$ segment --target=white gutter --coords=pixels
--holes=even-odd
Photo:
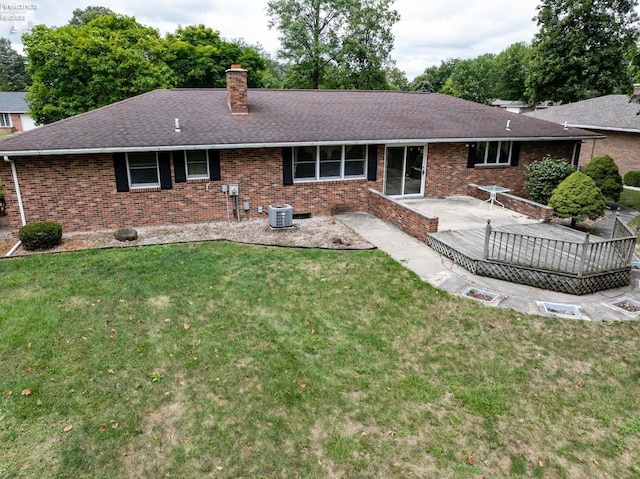
[[[21,217],[22,225],[26,225],[26,218],[22,201],[21,193],[17,175],[17,170],[14,162],[5,155],[3,160],[11,164],[11,168],[18,201],[19,209]],[[9,251],[5,256],[8,257],[12,255],[21,245],[21,241],[18,241]]]
[[[611,131],[627,133],[640,133],[640,129],[635,128],[631,128],[607,126],[584,125],[572,124],[568,124],[568,127],[570,127],[588,130],[594,130]]]
[[[0,151],[0,155],[25,156],[40,156],[86,154],[106,154],[132,152],[189,150],[210,149],[272,148],[304,146],[337,146],[346,144],[351,145],[388,144],[403,144],[450,143],[467,143],[481,141],[526,141],[530,142],[553,141],[571,141],[607,138],[603,135],[577,135],[575,136],[549,137],[508,137],[458,138],[385,139],[321,141],[299,142],[253,143],[229,144],[185,145],[134,147],[121,147],[74,149],[44,150]]]

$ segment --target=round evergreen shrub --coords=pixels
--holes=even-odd
[[[554,189],[565,179],[576,170],[566,159],[555,159],[549,156],[545,156],[542,160],[533,162],[525,167],[526,171],[525,182],[527,188],[531,199],[540,204],[547,205]]]
[[[44,249],[51,248],[61,243],[62,235],[62,227],[59,223],[53,222],[36,222],[24,226],[19,230],[18,237],[25,249],[30,250]]]
[[[572,227],[576,221],[582,221],[586,218],[595,219],[604,215],[605,207],[605,199],[601,191],[592,178],[580,171],[576,171],[563,181],[553,192],[549,201],[549,206],[554,209],[554,215],[560,218],[572,218]]]
[[[636,170],[633,170],[626,173],[623,178],[623,184],[629,186],[636,187],[640,187],[640,171]]]
[[[623,190],[622,178],[618,168],[613,159],[608,155],[593,158],[584,168],[583,172],[592,178],[606,199],[616,202],[618,201]]]

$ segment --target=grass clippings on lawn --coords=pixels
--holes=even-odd
[[[521,315],[441,293],[379,251],[333,251],[274,248],[214,242],[30,256],[0,261],[0,362],[0,478],[130,478],[149,477],[248,478],[419,477],[466,478],[511,477],[576,478],[638,476],[640,469],[640,356],[638,352],[639,323],[593,323]]]

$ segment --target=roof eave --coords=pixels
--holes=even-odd
[[[331,141],[321,141],[258,143],[212,144],[188,145],[171,145],[136,147],[83,148],[35,150],[0,150],[0,156],[22,157],[31,156],[43,156],[89,154],[106,154],[148,151],[172,151],[177,150],[220,149],[269,148],[277,148],[303,146],[331,146],[347,144],[357,145],[362,144],[416,144],[439,143],[465,143],[483,141],[526,141],[530,142],[549,141],[577,141],[607,138],[602,135],[572,135],[574,136],[502,137],[475,137],[404,139],[374,139]]]
[[[568,127],[590,130],[594,130],[611,131],[629,133],[640,133],[640,129],[628,128],[609,126],[584,125],[573,124],[568,123]]]

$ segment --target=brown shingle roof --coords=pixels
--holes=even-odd
[[[146,148],[161,149],[184,148],[218,148],[244,146],[280,146],[296,144],[327,142],[348,143],[388,143],[396,141],[464,141],[476,139],[577,139],[598,136],[591,132],[575,129],[567,130],[556,124],[502,111],[498,109],[439,94],[385,91],[269,90],[249,90],[249,115],[231,115],[228,110],[225,89],[171,89],[154,91],[17,135],[0,142],[0,155],[51,154],[70,152],[122,151]],[[179,118],[180,132],[175,131],[175,118]],[[505,128],[510,119],[510,132]]]
[[[552,107],[527,113],[525,115],[536,118],[563,124],[567,121],[567,124],[584,128],[591,128],[601,130],[619,131],[636,133],[640,133],[640,118],[638,114],[640,107],[637,103],[631,102],[628,95],[607,95],[600,97]]]

